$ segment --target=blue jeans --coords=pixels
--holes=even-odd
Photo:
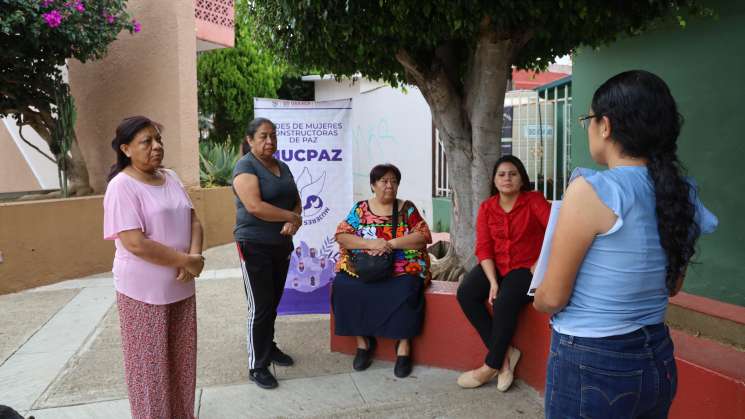
[[[677,376],[673,344],[667,328],[664,324],[643,327],[627,334],[600,338],[584,338],[561,334],[553,330],[548,366],[545,399],[545,414],[547,419],[570,418],[596,418],[605,419],[628,418],[666,418],[676,392]]]

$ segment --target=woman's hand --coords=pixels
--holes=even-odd
[[[393,248],[389,242],[384,239],[379,238],[374,240],[367,240],[367,249],[371,255],[378,256],[391,252]]]
[[[492,305],[497,297],[499,287],[496,281],[490,280],[490,289],[489,293],[488,302]]]
[[[194,280],[195,276],[190,273],[185,269],[183,268],[179,268],[178,270],[177,281],[184,282],[189,282]]]
[[[392,249],[407,250],[405,249],[420,250],[425,250],[428,242],[426,237],[422,233],[418,232],[413,232],[413,233],[402,235],[388,241]]]
[[[280,232],[281,235],[292,236],[298,232],[299,226],[290,222],[286,222],[283,226]]]
[[[197,278],[202,271],[204,267],[204,257],[200,254],[188,254],[186,257],[186,261],[183,266],[186,271]]]
[[[291,216],[289,220],[287,220],[287,222],[295,225],[297,232],[297,228],[298,230],[302,224],[303,220],[301,215],[295,212],[291,212]]]

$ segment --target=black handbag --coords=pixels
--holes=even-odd
[[[362,251],[353,254],[352,259],[355,271],[361,281],[367,283],[384,281],[392,277],[394,266],[394,251],[378,256],[371,255]],[[392,238],[396,238],[397,227],[398,223],[398,200],[395,200],[392,216]]]

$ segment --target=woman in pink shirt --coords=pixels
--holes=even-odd
[[[202,254],[202,229],[189,197],[174,171],[161,168],[164,155],[160,124],[142,116],[134,116],[123,120],[117,128],[112,147],[117,155],[117,161],[112,167],[104,200],[104,240],[115,240],[116,250],[113,269],[122,338],[126,379],[133,418],[193,418],[196,377],[196,314],[194,278],[200,274],[204,264]]]

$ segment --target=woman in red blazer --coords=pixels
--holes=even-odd
[[[517,319],[520,309],[533,300],[527,294],[537,259],[539,255],[551,207],[541,192],[531,191],[529,178],[522,162],[515,156],[503,156],[495,165],[493,172],[492,196],[483,202],[479,209],[476,225],[476,255],[480,263],[466,275],[458,288],[457,297],[462,310],[479,334],[488,350],[484,364],[479,368],[463,373],[457,381],[462,388],[476,388],[498,376],[497,389],[506,392],[513,380],[513,371],[520,357],[520,351],[510,345],[517,323]],[[489,315],[484,300],[493,305],[493,318]]]

